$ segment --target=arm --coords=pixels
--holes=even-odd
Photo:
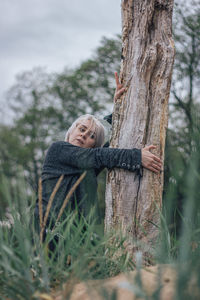
[[[75,146],[66,142],[57,142],[52,144],[47,153],[45,162],[46,166],[52,166],[56,164],[61,166],[63,168],[70,166],[80,169],[98,169],[103,167],[112,168],[121,168],[127,170],[134,171],[140,168],[141,164],[141,150],[137,149],[125,149],[103,148],[83,148]]]
[[[147,169],[153,172],[158,173],[161,171],[162,164],[160,158],[151,153],[150,150],[155,149],[156,147],[152,145],[144,147],[141,151],[143,153],[141,154],[142,158],[142,166]],[[121,83],[119,82],[119,78],[117,72],[115,72],[116,90],[115,89],[114,102],[115,102],[120,98],[123,93],[124,93],[125,89]],[[112,124],[112,114],[111,114],[103,118],[109,123]]]

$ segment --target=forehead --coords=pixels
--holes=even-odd
[[[93,120],[88,120],[84,119],[86,120],[81,120],[78,124],[78,125],[82,125],[83,126],[87,129],[90,129],[91,131],[95,131],[95,123],[91,121]]]

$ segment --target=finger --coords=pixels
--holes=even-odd
[[[152,145],[150,146],[145,146],[143,149],[146,151],[150,152],[151,148],[152,150]],[[155,147],[155,146],[154,145],[154,147]]]
[[[152,164],[152,167],[157,170],[160,171],[161,170],[161,166],[155,165],[157,164]]]
[[[119,89],[123,88],[123,84],[118,84],[117,89],[117,90],[121,90]]]
[[[162,164],[162,162],[160,158],[156,156],[153,156],[154,161],[158,162],[158,163]]]
[[[124,92],[125,90],[125,88],[123,88],[121,89],[115,93],[114,99],[115,103],[121,96]]]
[[[158,170],[152,166],[151,166],[147,168],[149,169],[149,170],[155,173],[159,174],[160,172],[160,170]]]
[[[116,85],[118,86],[120,84],[119,81],[118,73],[116,72],[114,73],[115,77]]]
[[[121,88],[121,89],[117,91],[116,95],[119,96],[120,96],[124,93],[125,89],[126,88]]]
[[[145,147],[149,149],[148,150],[156,149],[156,146],[152,145]]]

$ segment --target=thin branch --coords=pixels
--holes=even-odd
[[[178,102],[178,103],[183,110],[186,110],[186,105],[176,93],[174,89],[172,92],[175,98]]]

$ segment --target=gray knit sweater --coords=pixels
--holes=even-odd
[[[106,167],[107,169],[118,168],[128,170],[132,172],[140,169],[141,165],[141,150],[137,149],[95,148],[83,148],[75,146],[67,142],[62,141],[60,142],[56,142],[51,145],[47,152],[42,171],[42,192],[43,212],[45,213],[50,196],[60,176],[63,174],[64,177],[54,199],[53,205],[51,209],[51,215],[57,216],[61,206],[66,196],[70,189],[84,171],[86,170],[87,172],[86,176],[75,191],[66,208],[75,209],[77,206],[79,211],[85,215],[87,215],[92,206],[96,203],[97,176],[102,169]],[[39,215],[38,204],[37,202],[35,213],[37,219]]]

